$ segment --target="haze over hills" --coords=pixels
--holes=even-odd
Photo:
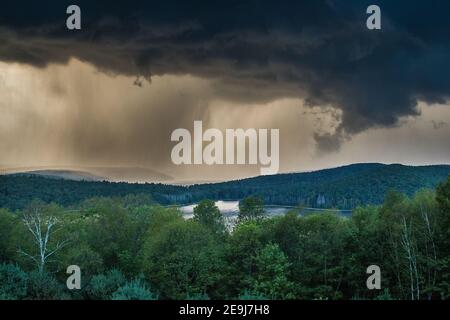
[[[77,181],[99,181],[122,182],[138,183],[153,182],[166,182],[174,180],[169,176],[151,169],[136,167],[72,167],[50,166],[44,167],[20,167],[16,168],[0,167],[0,174],[28,174],[42,176],[49,178],[59,178]]]
[[[92,174],[88,172],[81,171],[63,170],[36,170],[32,171],[15,173],[17,174],[30,175],[41,176],[46,178],[61,179],[77,181],[103,181],[107,179]]]
[[[336,168],[303,173],[292,173],[258,177],[220,183],[201,184],[186,186],[157,183],[117,183],[106,181],[78,181],[62,179],[49,179],[47,174],[14,174],[0,175],[0,206],[15,209],[22,208],[34,199],[40,199],[46,202],[55,202],[65,206],[74,205],[86,199],[98,196],[119,197],[131,194],[142,194],[151,195],[156,202],[163,204],[189,204],[206,198],[214,200],[238,200],[250,195],[262,196],[266,204],[283,205],[303,205],[308,207],[350,209],[363,205],[382,203],[387,192],[392,189],[411,195],[423,188],[433,189],[450,174],[450,165],[413,166],[374,164],[357,164]],[[71,177],[69,173],[59,173],[59,178]]]

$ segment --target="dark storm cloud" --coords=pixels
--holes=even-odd
[[[330,105],[342,110],[342,122],[334,134],[316,135],[316,140],[324,150],[334,150],[345,137],[372,127],[394,126],[401,116],[418,115],[417,100],[433,103],[445,102],[450,94],[450,1],[385,1],[311,0],[302,1],[88,1],[3,1],[1,5],[0,24],[0,59],[43,67],[50,63],[65,63],[72,57],[91,63],[101,70],[115,74],[133,75],[150,79],[153,75],[174,74],[191,74],[216,80],[216,94],[226,99],[251,102],[268,101],[282,97],[302,97],[311,105]],[[65,8],[74,2],[82,7],[83,31],[71,32],[65,29]],[[370,31],[366,29],[366,7],[371,4],[378,4],[382,7],[383,31]]]

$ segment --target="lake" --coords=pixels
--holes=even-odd
[[[215,203],[221,212],[225,217],[233,219],[237,218],[239,211],[239,201],[216,201]],[[276,206],[265,206],[266,215],[271,216],[277,216],[282,215],[286,213],[293,208],[288,207]],[[196,204],[180,207],[180,209],[186,219],[189,219],[193,217],[193,210]]]
[[[237,218],[239,211],[239,201],[216,201],[215,203],[223,215],[228,219],[233,220]],[[271,205],[269,206],[265,206],[265,211],[267,216],[278,216],[286,214],[286,213],[291,210],[295,208],[291,206],[283,206]],[[302,213],[309,212],[333,212],[337,213],[342,216],[347,216],[351,215],[351,210],[334,210],[328,209],[308,208],[304,208]],[[179,208],[185,218],[189,219],[193,217],[193,209],[198,204],[191,204],[193,205],[183,206]]]

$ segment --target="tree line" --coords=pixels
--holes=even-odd
[[[193,219],[186,220],[177,209],[162,207],[146,195],[132,195],[121,197],[99,197],[86,200],[71,209],[35,200],[23,210],[0,209],[0,299],[143,299],[382,299],[449,299],[450,292],[450,178],[433,190],[423,190],[410,197],[395,191],[388,192],[382,205],[358,207],[351,217],[343,218],[331,213],[313,213],[299,216],[300,208],[283,216],[270,218],[265,216],[263,199],[256,197],[248,197],[240,202],[238,218],[231,227],[212,200],[202,200],[195,209]],[[81,290],[69,290],[66,286],[66,269],[70,265],[78,265],[82,271]],[[381,290],[369,290],[366,285],[367,275],[366,270],[369,265],[378,265],[381,270]]]
[[[305,173],[297,173],[258,177],[221,183],[181,186],[149,183],[145,184],[75,181],[47,178],[28,174],[0,175],[0,207],[13,210],[24,209],[35,199],[40,199],[45,202],[54,202],[65,207],[76,206],[82,201],[95,197],[123,197],[129,194],[150,194],[157,203],[164,204],[193,204],[203,199],[220,200],[229,200],[242,199],[251,195],[256,195],[262,198],[266,204],[295,206],[302,205],[306,207],[348,209],[371,204],[381,205],[388,190],[395,189],[411,197],[419,190],[425,188],[434,189],[440,181],[444,180],[450,172],[450,167],[445,165],[416,167],[397,165],[369,164],[357,164],[348,166]]]

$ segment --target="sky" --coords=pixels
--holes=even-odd
[[[171,132],[178,128],[192,129],[194,120],[202,120],[204,128],[276,128],[280,130],[280,172],[308,171],[360,162],[400,163],[417,165],[450,163],[450,18],[450,1],[354,1],[350,0],[266,1],[116,1],[112,4],[106,1],[8,1],[2,1],[0,15],[0,167],[131,167],[148,168],[172,177],[176,181],[210,181],[234,179],[259,174],[259,166],[240,165],[228,166],[175,166],[169,157],[174,144],[170,139]],[[66,28],[66,7],[71,4],[79,4],[82,14],[82,30],[70,31]],[[382,30],[366,29],[366,7],[371,4],[379,4],[382,14]]]

